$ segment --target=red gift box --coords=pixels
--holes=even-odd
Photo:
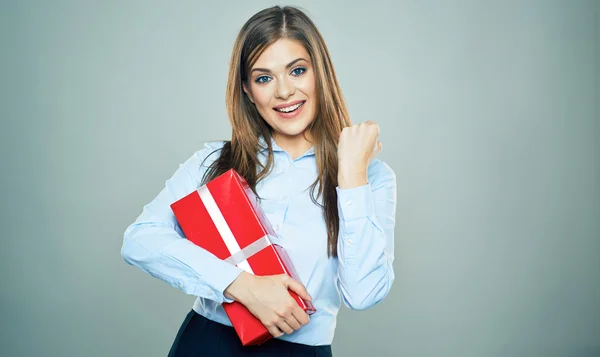
[[[258,276],[286,274],[296,280],[300,281],[286,252],[281,246],[272,243],[270,237],[276,235],[263,212],[254,193],[245,180],[235,170],[231,169],[183,198],[170,205],[187,239],[210,252],[219,258],[234,264],[248,272]],[[222,304],[243,345],[259,345],[273,337],[257,318],[241,303],[235,302]],[[304,300],[292,291],[289,291],[300,307],[310,315],[316,311],[312,303]]]

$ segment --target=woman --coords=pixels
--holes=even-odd
[[[387,295],[394,279],[392,263],[396,199],[396,181],[394,173],[386,164],[374,158],[381,150],[378,125],[370,121],[352,126],[325,42],[311,20],[297,8],[276,6],[257,13],[243,26],[235,43],[231,60],[226,99],[232,130],[232,140],[209,143],[184,163],[166,183],[165,187],[125,232],[122,254],[127,262],[197,298],[192,309],[185,319],[172,346],[169,356],[282,356],[330,356],[337,314],[342,301],[350,309],[361,310],[374,306]],[[301,281],[296,281],[286,276],[254,276],[217,258],[185,239],[169,205],[231,168],[241,174],[260,198],[261,206],[278,235],[276,243],[282,244],[289,254]],[[275,338],[259,346],[243,347],[221,305],[235,300],[244,304],[268,329]],[[310,317],[296,305],[288,293],[289,288],[313,303],[318,311]]]

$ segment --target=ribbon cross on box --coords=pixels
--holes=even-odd
[[[281,246],[272,242],[276,238],[276,234],[268,221],[247,181],[235,171],[231,169],[188,195],[173,203],[171,207],[179,224],[187,239],[210,252],[219,258],[252,274],[260,276],[286,274],[296,280],[300,281],[286,252]],[[223,306],[243,345],[258,345],[273,337],[264,326],[241,303],[234,301]],[[290,290],[291,295],[303,310],[310,314],[316,311],[312,303],[304,300]]]

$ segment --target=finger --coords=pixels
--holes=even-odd
[[[277,315],[280,316],[280,321],[285,321],[289,327],[295,330],[299,329],[301,326],[300,322],[298,322],[294,316],[295,310],[300,308],[297,303],[293,298],[291,298],[288,293],[287,298],[287,302],[281,306],[276,310]],[[287,330],[283,329],[286,333],[290,333]]]
[[[283,335],[284,334],[277,325],[273,324],[274,325],[266,326],[265,324],[265,326],[269,332],[273,337],[279,337]]]
[[[292,313],[285,319],[286,323],[294,330],[297,330],[301,328],[304,324],[296,317],[297,313],[295,308]],[[295,305],[295,300],[294,303]]]
[[[306,325],[310,320],[310,318],[308,314],[302,309],[298,306],[296,310],[295,308],[292,313],[294,317],[298,322],[298,323],[302,325]]]
[[[375,131],[377,134],[378,137],[380,132],[378,124],[373,121],[369,120],[365,122],[366,130],[371,131]]]
[[[287,334],[290,334],[294,332],[294,329],[288,324],[286,320],[280,320],[277,325],[278,329],[282,331]]]
[[[286,284],[287,288],[293,291],[305,300],[310,301],[312,301],[312,297],[309,294],[304,286],[290,277],[286,275],[286,277],[284,283]]]

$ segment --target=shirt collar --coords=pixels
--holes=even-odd
[[[266,153],[268,149],[265,139],[261,134],[259,137],[259,146],[263,148],[259,152]],[[271,135],[270,139],[272,147],[274,152],[285,152],[285,150],[280,147],[276,142],[272,136]],[[307,150],[301,157],[310,155],[314,155],[314,146],[313,146]]]

